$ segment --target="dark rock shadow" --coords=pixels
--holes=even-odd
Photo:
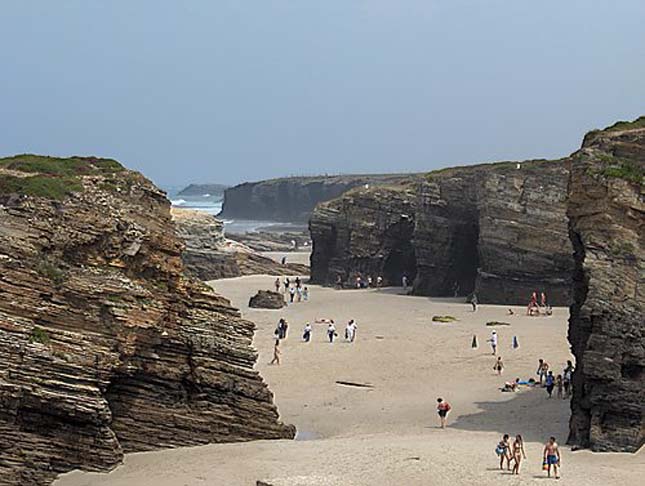
[[[569,400],[554,398],[548,399],[546,391],[542,388],[537,387],[514,393],[499,393],[513,396],[510,400],[498,401],[474,402],[481,411],[473,414],[460,416],[448,425],[452,428],[473,431],[484,431],[497,432],[500,436],[507,433],[513,436],[520,433],[527,442],[545,442],[549,436],[555,436],[560,444],[565,444],[568,433],[568,424],[570,413]]]

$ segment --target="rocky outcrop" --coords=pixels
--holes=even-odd
[[[574,299],[570,314],[569,339],[578,365],[573,380],[569,443],[599,451],[637,451],[645,442],[644,406],[645,402],[645,203],[642,178],[645,173],[645,116],[632,123],[621,122],[603,131],[592,132],[586,136],[582,149],[572,156],[569,195],[570,236],[575,250]]]
[[[225,238],[223,223],[212,215],[200,211],[172,208],[171,212],[179,235],[184,241],[186,246],[182,254],[182,260],[187,271],[198,278],[205,281],[249,275],[259,274],[280,275],[306,275],[310,272],[307,266],[296,264],[289,264],[283,265],[238,242]]]
[[[259,290],[255,295],[250,298],[248,306],[251,308],[280,309],[286,305],[283,294],[279,293],[279,292]]]
[[[224,218],[231,218],[288,222],[307,222],[314,208],[318,203],[331,200],[341,195],[352,188],[366,185],[385,184],[409,178],[405,175],[341,175],[335,176],[298,177],[281,178],[255,182],[245,183],[229,188],[225,192],[223,208],[220,216]]]
[[[190,184],[177,193],[178,196],[206,196],[215,197],[223,195],[228,186],[220,184]]]
[[[568,304],[572,260],[566,220],[566,189],[568,173],[565,161],[527,161],[520,163],[503,163],[448,169],[417,177],[409,182],[379,187],[357,188],[337,199],[318,206],[309,222],[313,242],[312,281],[325,284],[334,283],[339,275],[344,282],[350,282],[359,274],[374,277],[382,275],[388,285],[399,285],[404,274],[414,281],[413,293],[437,296],[466,295],[476,289],[481,302],[524,304],[533,290],[545,291],[554,305]]]
[[[122,461],[123,453],[206,443],[294,437],[294,428],[281,424],[269,390],[254,368],[256,354],[251,345],[254,328],[229,302],[202,284],[184,276],[181,258],[182,242],[176,237],[165,195],[141,175],[124,169],[117,162],[91,158],[59,159],[31,156],[0,159],[0,483],[9,485],[48,484],[58,473],[72,469],[107,470]]]

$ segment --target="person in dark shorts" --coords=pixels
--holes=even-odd
[[[548,398],[552,398],[552,393],[554,389],[555,385],[555,378],[552,371],[549,371],[545,382],[546,390],[548,394]]]
[[[451,409],[451,407],[449,403],[441,398],[437,398],[437,412],[440,418],[440,425],[442,429],[446,427],[447,417],[448,414]]]
[[[544,469],[547,470],[548,477],[551,477],[551,469],[553,468],[555,477],[556,479],[560,479],[559,478],[558,468],[560,467],[561,459],[559,448],[557,443],[555,437],[550,437],[545,445],[543,453],[543,461]]]

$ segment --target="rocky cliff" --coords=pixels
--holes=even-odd
[[[165,195],[139,174],[125,170],[115,161],[91,158],[60,159],[32,156],[0,159],[0,483],[12,485],[48,484],[58,473],[75,468],[105,471],[122,461],[123,453],[214,442],[293,437],[294,429],[279,422],[272,395],[254,368],[256,354],[251,345],[254,328],[227,300],[211,292],[207,287],[184,276],[181,258],[182,244],[175,234]]]
[[[177,193],[178,196],[203,196],[208,195],[213,198],[219,196],[221,197],[228,186],[220,184],[190,184]]]
[[[412,292],[422,295],[467,295],[476,288],[481,302],[524,304],[533,290],[546,291],[552,304],[568,304],[572,261],[565,213],[568,172],[564,161],[528,161],[520,163],[500,163],[441,170],[397,184],[352,190],[341,197],[317,207],[309,223],[313,242],[312,280],[319,283],[333,283],[338,276],[350,283],[358,274],[375,277],[381,274],[389,284],[398,285],[405,273],[414,283]]]
[[[291,222],[307,222],[314,208],[318,203],[330,200],[341,195],[349,189],[367,184],[384,184],[404,179],[410,176],[394,175],[352,175],[281,178],[256,182],[245,183],[229,188],[225,192],[223,208],[220,216],[226,218]]]
[[[571,406],[570,443],[600,451],[637,451],[645,442],[644,408],[645,404],[645,202],[643,188],[643,177],[645,173],[645,116],[632,123],[619,123],[603,131],[592,132],[586,136],[582,149],[572,156],[569,195],[570,236],[575,250],[574,301],[571,307],[569,338],[577,362]]]
[[[309,268],[303,265],[293,264],[282,265],[241,243],[225,238],[223,223],[212,215],[200,211],[172,208],[171,213],[176,226],[178,235],[183,239],[186,245],[182,257],[186,270],[191,274],[204,281],[248,275],[262,274],[275,275],[309,275]]]

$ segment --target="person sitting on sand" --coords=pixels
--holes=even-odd
[[[508,434],[504,434],[502,440],[498,444],[495,451],[500,459],[500,464],[499,466],[500,470],[504,470],[504,459],[507,463],[507,469],[511,470],[510,464],[511,458],[511,453],[510,449],[509,436]]]
[[[281,284],[279,276],[275,281],[274,283],[275,289],[276,292],[280,292]]]
[[[514,392],[518,391],[520,383],[520,378],[515,378],[517,379],[513,382],[505,382],[504,386],[501,389],[502,392]]]
[[[551,477],[551,468],[555,469],[554,470],[555,478],[559,479],[558,469],[561,463],[561,457],[558,444],[557,443],[555,437],[550,437],[545,445],[543,453],[543,463],[547,471],[548,477]]]
[[[450,404],[442,398],[437,398],[437,412],[439,416],[440,420],[440,426],[443,430],[446,426],[447,420],[447,416],[451,408]]]
[[[303,333],[303,340],[308,343],[311,339],[312,332],[312,328],[311,324],[307,322],[304,328]]]
[[[511,316],[515,314],[513,310],[514,309],[508,308],[508,309],[507,313],[510,317]]]
[[[338,335],[337,334],[333,321],[332,320],[329,324],[327,331],[328,338],[330,343],[333,343],[334,338]]]
[[[323,318],[316,318],[314,322],[317,323],[322,323],[333,324],[334,322],[334,320],[333,319]]]
[[[522,460],[527,458],[524,449],[522,436],[518,434],[516,436],[512,446],[512,458],[514,461],[514,465],[512,470],[512,474],[519,475],[520,468]]]
[[[273,357],[273,358],[269,364],[271,365],[275,364],[280,365],[280,358],[281,352],[279,348],[280,340],[276,339],[274,344]]]
[[[493,368],[498,373],[496,374],[501,375],[503,371],[504,367],[501,357],[497,357],[497,360]]]

